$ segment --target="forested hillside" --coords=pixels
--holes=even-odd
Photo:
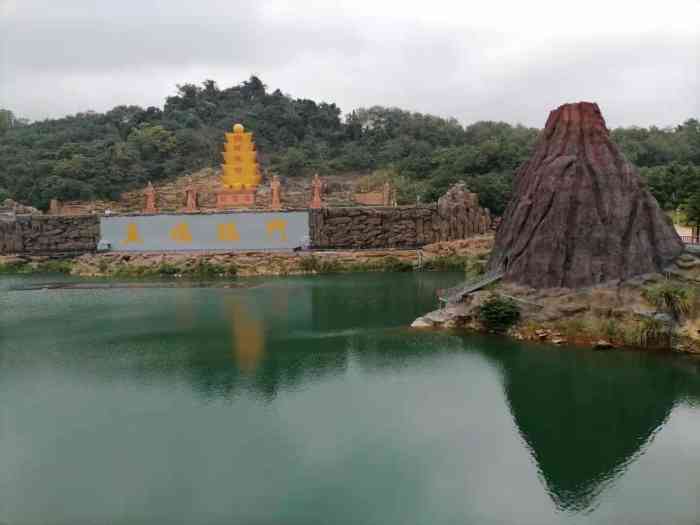
[[[176,95],[167,98],[163,107],[118,106],[105,113],[88,112],[62,118],[30,123],[18,119],[8,110],[0,110],[0,200],[7,197],[45,209],[51,197],[67,200],[117,197],[122,191],[219,163],[224,131],[238,121],[254,132],[265,165],[271,172],[290,177],[321,173],[364,172],[378,181],[390,177],[398,185],[400,202],[432,201],[452,183],[461,180],[480,193],[483,204],[500,214],[509,198],[513,171],[528,156],[539,130],[497,122],[478,122],[464,127],[455,120],[382,107],[358,109],[343,117],[337,105],[293,98],[277,90],[270,92],[257,76],[239,85],[222,90],[210,79],[199,86],[189,84],[178,87]],[[641,169],[662,206],[667,209],[678,208],[700,191],[700,121],[691,119],[673,129],[643,128],[614,129],[612,135],[627,157]]]

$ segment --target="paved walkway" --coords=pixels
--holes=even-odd
[[[464,296],[483,288],[499,280],[503,277],[503,272],[499,271],[500,272],[494,272],[481,276],[474,280],[468,281],[459,286],[448,289],[441,293],[439,298],[441,302],[448,304],[452,304],[460,302]]]

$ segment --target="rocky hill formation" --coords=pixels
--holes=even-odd
[[[3,201],[0,201],[0,217],[13,217],[17,215],[42,215],[41,211],[31,206],[24,205],[8,198]]]
[[[191,174],[160,183],[153,184],[156,190],[156,205],[159,211],[179,211],[184,208],[186,200],[186,187],[191,183],[196,189],[198,206],[203,211],[216,211],[216,191],[221,188],[220,178],[221,174],[220,169],[205,168]],[[69,201],[61,204],[60,215],[83,215],[95,213],[101,214],[108,210],[114,213],[131,213],[140,212],[144,205],[144,187],[123,193],[117,201]],[[360,173],[324,176],[324,203],[329,206],[357,206],[353,196],[359,189],[358,181],[363,177]],[[308,208],[312,193],[310,177],[282,177],[282,205],[284,209],[303,209]],[[267,209],[271,200],[270,179],[266,177],[257,190],[254,209]]]
[[[504,213],[488,268],[492,271],[503,270],[507,281],[539,288],[558,287],[578,288],[647,273],[658,272],[683,252],[683,244],[670,221],[645,186],[635,167],[626,160],[613,142],[597,104],[586,102],[563,105],[551,112],[533,155],[516,171],[514,196]]]

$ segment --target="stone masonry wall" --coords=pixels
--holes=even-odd
[[[469,193],[463,185],[455,185],[436,204],[413,207],[332,207],[309,211],[309,235],[312,247],[323,249],[413,248],[436,242],[463,239],[486,233],[493,227],[489,210],[479,207],[477,194]],[[0,220],[0,254],[35,254],[80,253],[95,251],[100,238],[99,215],[63,216],[25,216]]]
[[[463,239],[488,232],[492,226],[492,219],[488,210],[480,207],[477,195],[468,191],[463,184],[456,184],[435,204],[415,207],[349,208],[326,208],[310,211],[310,237],[312,246],[316,248],[398,248],[417,247],[436,242]]]
[[[18,253],[22,251],[22,246],[20,230],[17,225],[17,221],[13,218],[0,218],[0,254]]]
[[[99,218],[95,216],[19,216],[14,219],[0,221],[0,254],[38,254],[81,253],[95,251],[99,238]]]

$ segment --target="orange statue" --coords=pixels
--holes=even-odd
[[[191,177],[188,177],[186,188],[185,187],[186,201],[185,212],[197,212],[197,194],[196,189],[193,184]]]
[[[158,211],[156,207],[156,191],[151,182],[149,180],[147,188],[144,190],[145,200],[145,206],[143,212],[146,213],[157,213]]]
[[[281,210],[281,201],[280,196],[281,184],[277,175],[274,175],[271,182],[270,186],[271,190],[271,200],[270,209],[275,210]]]
[[[309,206],[312,209],[320,209],[323,205],[321,196],[323,187],[323,182],[317,172],[314,176],[312,183],[312,198],[311,202]]]
[[[383,186],[383,206],[391,206],[391,198],[392,194],[391,189],[391,185],[389,181],[385,181],[384,185]]]
[[[52,199],[50,200],[49,211],[49,215],[60,215],[61,213],[62,204],[61,204],[60,200],[56,199]]]

